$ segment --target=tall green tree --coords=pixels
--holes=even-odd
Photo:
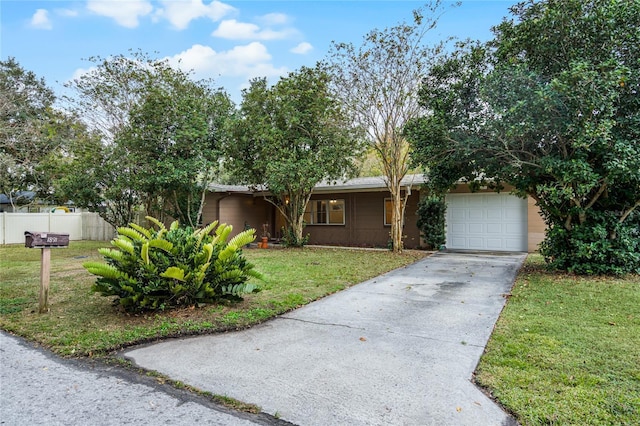
[[[172,67],[167,61],[154,59],[138,51],[130,56],[119,55],[105,59],[97,57],[91,59],[96,65],[92,70],[68,84],[76,96],[67,98],[75,113],[86,121],[91,129],[100,135],[103,144],[94,162],[89,162],[87,175],[94,178],[91,192],[83,192],[87,207],[96,208],[104,214],[105,219],[117,226],[125,225],[132,219],[135,208],[140,207],[149,215],[161,218],[168,216],[179,219],[183,223],[197,226],[201,219],[205,191],[218,170],[221,145],[226,127],[224,123],[229,117],[233,106],[227,95],[221,89],[214,89],[211,81],[193,81],[190,74]],[[67,180],[65,187],[83,189],[82,182],[88,179],[78,172],[75,183],[72,178]]]
[[[14,58],[9,58],[5,61],[0,61],[0,193],[5,194],[12,204],[18,202],[16,195],[22,191],[33,191],[41,193],[47,187],[46,180],[39,170],[46,158],[58,151],[63,141],[60,136],[61,122],[65,121],[65,116],[53,108],[55,97],[53,91],[48,87],[43,79],[37,77],[33,72],[24,70]]]
[[[342,178],[355,172],[355,158],[361,153],[361,143],[358,134],[330,91],[330,78],[322,64],[312,68],[304,67],[282,79],[270,88],[265,78],[253,80],[249,88],[243,91],[243,97],[237,117],[233,124],[233,137],[227,147],[227,166],[239,182],[266,190],[270,195],[267,199],[279,210],[286,219],[292,246],[303,246],[303,222],[304,212],[315,185],[322,181]]]
[[[548,226],[547,236],[540,249],[551,267],[582,273],[622,273],[640,270],[640,70],[640,2],[636,0],[547,0],[522,2],[511,9],[515,19],[506,19],[494,29],[495,39],[487,45],[473,44],[464,46],[432,70],[421,91],[421,101],[428,113],[405,128],[418,158],[428,168],[431,180],[444,188],[460,178],[491,178],[513,184],[519,194],[533,196],[540,208]]]
[[[129,151],[136,166],[136,187],[146,201],[145,211],[167,214],[185,224],[195,227],[200,225],[206,192],[218,172],[227,119],[231,117],[233,105],[226,93],[192,81],[185,74],[171,72],[163,85],[157,84],[149,88],[141,103],[130,111],[129,122],[115,140]]]
[[[403,250],[402,231],[404,214],[409,192],[403,190],[401,183],[410,168],[410,146],[401,130],[408,121],[419,116],[420,110],[417,93],[420,82],[430,68],[430,62],[439,55],[442,45],[426,46],[425,35],[436,26],[438,16],[442,11],[440,0],[435,0],[420,10],[413,11],[413,23],[404,23],[382,30],[373,30],[366,35],[360,47],[349,43],[334,43],[329,58],[334,79],[341,102],[356,123],[366,130],[370,146],[377,154],[381,162],[386,184],[390,192],[392,204],[391,238],[395,253]]]

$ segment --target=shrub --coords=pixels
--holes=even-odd
[[[446,205],[443,196],[431,195],[420,200],[417,212],[418,219],[417,225],[421,232],[430,249],[437,249],[446,242],[445,227],[445,223]]]
[[[246,281],[251,277],[262,279],[261,274],[254,270],[254,266],[243,257],[241,247],[255,240],[255,229],[245,230],[227,242],[232,229],[230,225],[213,223],[201,229],[181,227],[176,220],[168,229],[155,218],[146,217],[156,226],[148,229],[135,224],[118,228],[118,235],[110,242],[115,248],[104,248],[99,250],[107,262],[86,262],[83,266],[91,273],[98,276],[92,290],[106,296],[116,296],[120,305],[128,311],[159,310],[177,306],[188,306],[214,302],[224,299],[241,299],[241,295],[258,290],[257,286]],[[215,228],[215,236],[210,234]]]
[[[544,257],[550,269],[565,270],[572,273],[588,275],[621,275],[629,273],[640,273],[640,214],[635,213],[624,222],[620,223],[615,215],[604,213],[591,212],[588,222],[584,224],[574,225],[570,231],[561,225],[550,226],[546,232],[546,237],[540,248],[540,252]]]
[[[307,234],[300,239],[296,235],[292,228],[290,226],[286,227],[282,227],[281,230],[282,237],[281,238],[281,244],[285,247],[294,248],[304,247],[308,242],[310,238],[310,234]]]

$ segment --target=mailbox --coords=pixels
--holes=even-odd
[[[69,234],[46,232],[33,232],[25,231],[25,247],[32,248],[45,248],[68,247],[69,243]]]

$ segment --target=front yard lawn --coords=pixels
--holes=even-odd
[[[529,256],[516,282],[511,296],[500,318],[476,372],[476,381],[489,390],[524,425],[640,425],[640,276],[630,276],[625,278],[581,277],[544,271],[541,256]]]
[[[218,332],[248,327],[393,269],[407,265],[427,255],[427,252],[407,251],[399,256],[387,251],[308,248],[301,249],[246,249],[244,254],[266,278],[265,282],[258,282],[263,291],[245,296],[242,302],[135,315],[116,310],[112,305],[112,299],[89,291],[96,277],[88,273],[82,266],[84,262],[103,259],[96,250],[100,247],[110,247],[109,242],[72,242],[68,249],[51,249],[50,313],[38,314],[38,295],[40,284],[40,249],[28,249],[18,245],[0,246],[0,328],[37,342],[59,354],[67,356],[105,355],[111,351],[134,344],[165,337],[192,334]]]

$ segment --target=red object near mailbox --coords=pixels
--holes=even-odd
[[[25,247],[32,248],[45,248],[68,247],[69,243],[69,234],[46,232],[35,232],[25,231]]]

